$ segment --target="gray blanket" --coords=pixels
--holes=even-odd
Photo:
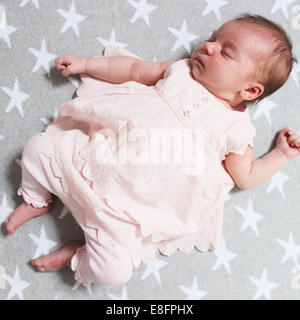
[[[21,181],[20,161],[24,144],[33,135],[42,131],[47,124],[58,116],[58,108],[61,103],[71,99],[78,85],[78,77],[64,78],[56,71],[54,61],[56,57],[68,53],[84,57],[101,55],[105,46],[114,45],[125,48],[146,60],[158,61],[187,58],[198,42],[205,39],[224,22],[243,12],[260,14],[281,24],[287,31],[294,42],[295,54],[300,57],[300,18],[299,1],[268,0],[264,1],[253,0],[249,9],[249,1],[159,0],[78,0],[74,1],[2,0],[0,10],[2,17],[0,28],[0,56],[1,62],[0,85],[0,224],[0,299],[151,299],[300,299],[300,268],[299,264],[300,244],[300,157],[292,160],[280,172],[264,183],[252,189],[244,190],[234,189],[231,193],[231,199],[225,203],[222,245],[217,250],[201,254],[196,250],[188,255],[177,252],[168,258],[158,254],[154,262],[143,264],[135,271],[132,280],[122,287],[106,287],[94,285],[88,290],[76,282],[72,271],[68,267],[53,273],[42,273],[35,270],[28,262],[34,257],[43,255],[58,249],[71,240],[83,238],[83,233],[71,215],[56,197],[51,212],[33,219],[18,229],[14,235],[7,235],[3,222],[23,200],[15,193]],[[274,146],[278,132],[285,127],[291,127],[300,133],[299,64],[283,88],[257,106],[250,107],[249,113],[257,130],[255,139],[254,157],[261,157]]]

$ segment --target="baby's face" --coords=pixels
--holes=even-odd
[[[200,82],[203,86],[217,97],[230,102],[238,102],[240,91],[245,89],[252,81],[255,81],[254,77],[258,58],[261,54],[265,54],[269,50],[269,46],[263,36],[259,36],[253,26],[244,22],[230,21],[221,26],[218,30],[213,33],[209,40],[195,48],[191,56],[192,72],[195,79]]]

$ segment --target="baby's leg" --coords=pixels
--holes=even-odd
[[[79,241],[73,241],[69,243],[61,249],[36,259],[32,260],[32,264],[36,266],[38,270],[43,272],[48,271],[56,271],[69,265],[75,273],[75,279],[80,282],[85,286],[88,287],[93,283],[111,286],[119,286],[125,283],[132,277],[133,267],[131,256],[126,249],[120,248],[119,251],[119,256],[115,255],[113,244],[103,243],[104,244],[98,242],[96,229],[92,229],[84,227],[86,244]]]
[[[13,234],[15,230],[28,220],[32,218],[48,212],[51,207],[51,192],[53,188],[53,183],[51,180],[51,172],[45,169],[45,164],[43,161],[42,155],[40,151],[41,146],[44,142],[44,139],[39,133],[28,140],[24,147],[22,155],[22,183],[18,190],[18,194],[23,196],[24,202],[19,206],[17,208],[6,221],[6,227],[9,233]]]
[[[51,203],[47,204],[49,205],[41,208],[35,208],[31,205],[24,202],[19,205],[5,222],[6,226],[6,228],[9,234],[13,234],[18,227],[19,227],[27,221],[34,217],[39,216],[47,212],[51,209]]]
[[[118,255],[116,255],[113,243],[99,242],[97,234],[101,231],[95,228],[91,228],[86,226],[80,226],[83,228],[86,242],[84,246],[79,249],[73,257],[71,261],[71,268],[75,273],[75,279],[88,288],[93,283],[100,285],[113,286],[120,286],[127,282],[132,277],[133,269],[133,265],[131,256],[125,248],[119,246]]]
[[[36,259],[32,260],[32,264],[36,266],[37,267],[39,271],[43,272],[52,271],[56,271],[67,266],[70,266],[72,257],[74,256],[78,248],[82,247],[85,244],[80,241],[72,241],[62,248],[49,254]]]

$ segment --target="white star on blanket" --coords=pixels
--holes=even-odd
[[[4,275],[4,276],[11,288],[6,298],[6,300],[9,300],[12,299],[16,294],[20,300],[23,300],[23,290],[25,290],[29,285],[30,287],[30,283],[25,281],[21,280],[19,270],[18,265],[16,265],[15,273],[13,278],[7,275],[8,274]]]
[[[113,300],[131,300],[128,297],[126,285],[123,285],[121,296],[117,296],[112,294],[108,294],[109,297]]]
[[[247,209],[245,209],[239,206],[235,206],[236,209],[245,219],[240,229],[240,233],[241,232],[245,231],[248,227],[251,227],[257,237],[258,236],[257,223],[258,222],[264,218],[264,216],[259,213],[254,211],[253,209],[253,205],[251,197],[250,199],[249,197]]]
[[[133,17],[131,18],[130,23],[135,23],[138,18],[142,17],[148,27],[150,27],[149,18],[149,13],[158,8],[158,6],[148,4],[146,0],[139,0],[139,2],[137,1],[131,0],[127,0],[127,2],[131,5],[136,9],[137,9]]]
[[[182,45],[188,52],[190,55],[191,51],[190,42],[198,38],[198,36],[194,34],[187,32],[187,24],[185,19],[184,19],[180,30],[176,29],[172,27],[168,27],[168,29],[171,33],[177,37],[177,39],[174,45],[171,50],[171,51],[175,51]]]
[[[222,240],[220,246],[213,251],[213,252],[217,258],[211,270],[213,271],[216,270],[223,265],[228,273],[229,274],[231,274],[230,264],[229,262],[238,256],[237,255],[237,254],[228,250],[226,250],[226,245],[224,237],[222,237]]]
[[[256,119],[263,115],[267,118],[267,120],[270,125],[272,124],[270,115],[270,111],[273,109],[278,107],[278,105],[269,98],[265,98],[257,104],[257,107],[253,117],[253,119]]]
[[[199,290],[198,288],[198,284],[197,279],[194,275],[192,286],[190,287],[186,287],[182,285],[177,286],[187,295],[186,300],[198,300],[207,295],[207,292]]]
[[[154,261],[148,261],[143,263],[147,266],[142,276],[141,275],[141,280],[142,280],[146,279],[149,275],[153,274],[158,282],[161,284],[160,273],[159,275],[159,270],[164,267],[169,263],[162,260],[161,260],[156,257]]]
[[[4,28],[2,29],[0,29],[0,39],[3,39],[6,43],[9,48],[11,48],[11,44],[9,35],[15,32],[17,29],[16,27],[6,24]]]
[[[13,211],[14,209],[8,206],[7,201],[6,193],[4,192],[3,191],[2,203],[1,201],[0,210],[0,224],[2,224],[10,215]]]
[[[252,276],[249,277],[249,278],[258,288],[254,296],[253,295],[253,300],[259,299],[262,295],[263,296],[269,300],[271,299],[271,291],[278,287],[280,285],[278,284],[267,280],[267,275],[266,270],[264,267],[263,272],[261,278],[261,279],[256,278]]]
[[[36,72],[41,68],[39,67],[43,66],[49,77],[49,65],[50,61],[54,60],[57,56],[57,55],[50,53],[47,50],[46,42],[44,38],[42,41],[42,45],[40,51],[37,50],[33,48],[29,48],[29,50],[37,59],[36,63],[33,69],[32,68],[32,72]]]
[[[285,241],[279,238],[276,239],[281,246],[281,247],[285,249],[286,251],[283,257],[280,262],[283,263],[287,262],[288,260],[292,259],[295,264],[299,264],[298,259],[298,254],[300,254],[300,246],[296,244],[295,244],[292,231],[290,231],[288,241]]]
[[[109,40],[107,40],[101,37],[97,37],[97,39],[104,47],[111,46],[115,46],[120,48],[124,48],[128,45],[126,44],[121,42],[117,42],[114,28],[113,28],[111,32]]]
[[[38,0],[22,0],[19,6],[22,7],[24,7],[29,1],[33,1],[31,2],[35,5],[36,9],[39,9],[39,4]]]
[[[57,242],[51,240],[46,238],[46,235],[44,225],[42,224],[40,235],[40,237],[38,237],[30,232],[28,235],[38,246],[32,259],[35,259],[43,255],[49,254],[51,248],[52,248],[57,245]]]
[[[8,105],[5,110],[5,112],[9,112],[13,109],[12,108],[16,106],[17,109],[21,116],[22,117],[24,117],[24,115],[22,103],[31,96],[21,91],[20,92],[19,87],[18,79],[16,76],[13,89],[10,89],[6,87],[2,87],[2,89],[11,99]]]
[[[284,15],[288,20],[288,16],[287,7],[292,4],[296,2],[296,0],[275,0],[275,3],[271,10],[271,12],[272,14],[276,12],[277,10],[281,9],[284,14]]]
[[[266,191],[268,193],[270,193],[273,189],[277,188],[279,191],[282,197],[285,198],[285,195],[283,189],[283,185],[286,181],[290,180],[290,177],[280,171],[278,171],[271,177],[271,181]]]
[[[206,0],[207,4],[207,5],[203,12],[202,11],[202,16],[205,16],[212,11],[215,13],[219,21],[221,21],[220,8],[228,4],[228,2],[221,0]]]
[[[74,0],[73,0],[71,4],[71,6],[68,12],[61,9],[57,9],[57,12],[65,18],[66,20],[61,30],[60,29],[60,33],[63,33],[70,28],[72,28],[74,31],[77,37],[79,37],[79,31],[78,24],[86,19],[87,17],[76,13],[76,9],[75,7]]]

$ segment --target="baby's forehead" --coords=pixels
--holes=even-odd
[[[250,22],[246,21],[237,21],[233,20],[225,23],[211,34],[219,35],[223,37],[228,40],[235,42],[235,43],[239,49],[245,48],[251,50],[254,55],[257,54],[268,53],[272,48],[272,43],[270,34],[264,26],[254,24]]]

